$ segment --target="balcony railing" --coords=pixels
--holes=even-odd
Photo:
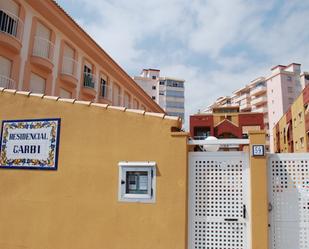
[[[50,40],[37,36],[36,36],[34,41],[33,54],[35,56],[41,57],[50,60],[48,61],[52,61],[54,49],[54,45]]]
[[[64,74],[72,76],[76,78],[76,71],[78,63],[73,59],[69,57],[63,57],[63,60],[62,69],[61,73]]]
[[[249,110],[251,107],[252,106],[248,103],[246,102],[240,105],[240,111],[247,110]]]
[[[8,77],[3,75],[0,75],[0,87],[12,89],[16,88],[15,87],[15,81]]]
[[[251,103],[251,105],[255,105],[260,104],[267,102],[267,97],[265,96],[260,96],[262,97],[252,98]]]
[[[235,97],[233,101],[235,102],[239,102],[245,99],[247,99],[251,96],[247,93],[245,94],[243,94],[239,96]]]
[[[268,108],[266,107],[257,107],[259,108],[253,107],[252,110],[252,112],[265,113],[269,112],[268,111]]]
[[[84,87],[86,87],[95,89],[96,83],[96,76],[90,73],[85,73],[84,71]]]
[[[263,92],[266,92],[267,89],[266,86],[259,86],[255,88],[253,88],[250,92],[250,94],[253,96],[259,94]]]
[[[22,21],[20,18],[6,10],[2,9],[0,9],[0,31],[14,37],[19,41],[21,42],[23,33],[23,26],[24,26]]]

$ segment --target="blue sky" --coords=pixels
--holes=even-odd
[[[218,97],[224,95],[229,95],[233,91],[260,76],[266,76],[270,74],[270,68],[276,64],[302,63],[302,71],[309,71],[309,0],[167,0],[98,0],[94,1],[84,0],[58,0],[58,2],[131,76],[139,74],[142,68],[156,68],[161,70],[161,75],[186,79],[186,116],[196,113],[199,109],[203,109]]]

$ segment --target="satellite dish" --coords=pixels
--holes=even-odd
[[[207,144],[202,146],[205,151],[211,152],[215,152],[219,150],[220,146],[221,145],[215,144]],[[212,141],[219,140],[216,137],[212,136],[208,136],[205,140],[206,141]]]

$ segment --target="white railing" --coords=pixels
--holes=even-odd
[[[234,98],[235,103],[236,102],[239,102],[250,97],[250,95],[246,93],[247,94],[243,94]]]
[[[19,41],[21,42],[23,33],[23,23],[19,17],[13,14],[6,10],[2,9],[0,9],[0,31],[14,37]]]
[[[252,89],[250,92],[251,95],[255,95],[259,93],[267,90],[266,86],[259,86],[257,87]]]
[[[261,97],[253,98],[252,97],[251,104],[252,105],[259,104],[265,102],[267,102],[267,97],[265,96],[259,96]]]
[[[100,91],[100,97],[101,97],[107,100],[112,101],[112,88],[106,84],[102,84],[101,82]]]
[[[69,75],[75,77],[76,79],[76,71],[78,63],[73,59],[69,57],[63,57],[62,72],[61,70],[62,74],[64,74]]]
[[[96,87],[97,78],[96,77],[94,74],[84,72],[83,86],[89,88],[95,89]]]
[[[49,60],[52,61],[54,49],[54,45],[50,40],[37,36],[35,36],[33,51],[33,55],[36,56],[44,58]]]
[[[251,108],[251,105],[248,103],[243,103],[245,104],[241,104],[240,107],[240,111]]]
[[[265,113],[268,112],[268,108],[266,107],[257,107],[259,108],[253,107],[252,109],[252,113],[253,112]]]
[[[0,87],[12,89],[16,88],[15,87],[15,81],[8,77],[3,75],[0,75]]]

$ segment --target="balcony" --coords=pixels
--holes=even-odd
[[[267,97],[265,96],[259,96],[261,97],[252,98],[251,101],[251,105],[260,105],[267,102]]]
[[[261,94],[267,91],[267,90],[266,86],[259,86],[255,88],[253,88],[250,92],[251,96],[255,96],[256,95]]]
[[[264,120],[263,118],[264,122],[264,124],[270,123],[269,122],[269,121],[268,117],[264,116]]]
[[[261,106],[263,107],[257,107],[259,108],[256,107],[252,108],[252,112],[265,113],[269,112],[268,111],[268,108],[265,106]]]
[[[250,98],[250,96],[247,92],[246,94],[243,94],[237,97],[235,97],[233,101],[236,103],[242,101],[242,100]]]
[[[53,64],[52,60],[53,60],[54,49],[54,45],[51,41],[41,37],[37,36],[34,39],[34,45],[32,53],[31,62],[36,65],[49,72],[51,72],[53,68]]]
[[[8,77],[3,75],[0,75],[0,87],[11,89],[15,89],[16,88],[15,83],[15,81]]]
[[[100,88],[100,92],[99,97],[101,100],[100,102],[107,103],[111,103],[112,99],[112,88],[109,86],[105,84],[101,84]]]
[[[61,72],[60,78],[67,83],[69,83],[72,87],[76,87],[78,81],[77,78],[77,73],[78,63],[74,59],[67,57],[63,57],[62,67]]]
[[[0,43],[4,46],[16,53],[19,53],[22,46],[21,40],[22,42],[23,28],[24,26],[22,20],[18,17],[8,11],[4,9],[0,9]]]
[[[93,74],[84,72],[83,87],[81,89],[82,93],[88,97],[90,99],[94,98],[96,95],[96,89],[95,91],[97,79],[95,75]]]
[[[241,103],[239,109],[240,107],[240,111],[247,111],[251,110],[251,104],[247,101],[243,102],[245,103]]]

